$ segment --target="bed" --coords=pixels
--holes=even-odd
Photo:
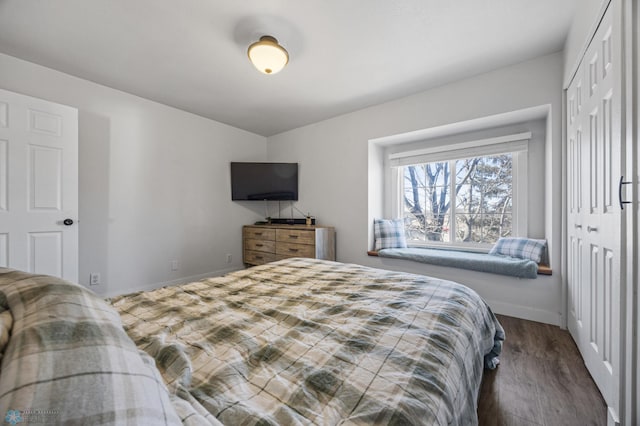
[[[505,333],[489,308],[477,294],[465,286],[432,278],[327,261],[297,258],[288,259],[192,283],[116,297],[106,303],[82,287],[53,278],[0,269],[0,309],[11,314],[10,337],[4,347],[0,377],[0,413],[16,412],[22,416],[49,414],[51,423],[283,425],[392,424],[477,425],[476,405],[483,368],[495,368]]]

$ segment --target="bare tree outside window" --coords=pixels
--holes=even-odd
[[[405,166],[403,172],[403,198],[405,225],[408,240],[417,242],[474,243],[494,243],[498,238],[512,235],[513,223],[513,197],[512,154],[507,154],[497,155]]]

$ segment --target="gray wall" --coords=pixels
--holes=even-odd
[[[88,285],[89,272],[100,272],[103,284],[91,288],[98,293],[111,295],[212,274],[241,267],[241,226],[261,217],[248,206],[230,201],[229,161],[262,160],[266,159],[266,138],[248,132],[5,55],[0,54],[0,88],[79,108],[79,171],[80,283]],[[171,271],[171,260],[179,260],[179,271]],[[232,254],[233,262],[226,264],[226,253]]]
[[[376,138],[538,106],[550,104],[553,112],[551,128],[554,148],[551,154],[558,157],[549,173],[559,171],[561,167],[561,114],[562,54],[556,53],[437,88],[395,101],[358,111],[277,135],[268,138],[268,158],[272,161],[298,161],[300,165],[300,198],[298,205],[305,211],[309,210],[321,223],[335,226],[338,231],[338,257],[343,261],[364,263],[369,261],[366,255],[369,225],[367,221],[368,155],[368,140]],[[558,216],[560,212],[560,201],[556,199]],[[547,200],[541,198],[540,203],[544,205]]]

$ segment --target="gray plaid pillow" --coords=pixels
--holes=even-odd
[[[395,219],[391,220],[381,219],[374,219],[375,251],[387,248],[406,248],[407,246],[403,219]]]
[[[524,259],[530,259],[537,263],[541,261],[546,249],[546,240],[542,240],[523,238],[500,238],[496,244],[492,248],[489,252],[489,254],[496,255],[504,255]]]
[[[14,323],[2,362],[0,413],[12,412],[17,417],[25,407],[41,414],[43,419],[26,423],[66,424],[137,425],[183,425],[171,402],[172,398],[165,385],[153,359],[138,348],[124,330],[119,314],[102,299],[84,287],[53,277],[0,268],[0,305],[11,312]]]

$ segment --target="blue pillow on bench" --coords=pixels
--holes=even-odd
[[[407,246],[404,225],[403,219],[395,219],[391,220],[381,219],[375,219],[374,222],[375,250],[378,250],[390,248],[406,248]]]
[[[504,255],[524,259],[532,260],[537,263],[540,263],[545,252],[546,248],[546,240],[542,240],[523,238],[500,238],[496,244],[492,248],[488,253],[492,255]]]

